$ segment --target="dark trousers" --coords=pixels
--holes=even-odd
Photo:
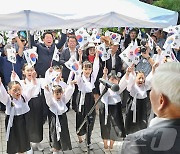
[[[5,105],[0,102],[0,111],[5,111],[6,108]]]

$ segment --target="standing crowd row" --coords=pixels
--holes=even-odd
[[[3,56],[0,57],[0,70],[1,74],[0,87],[0,102],[5,105],[6,113],[5,125],[6,127],[7,153],[15,153],[32,152],[32,147],[36,146],[39,150],[43,150],[40,142],[43,140],[43,125],[48,119],[49,129],[49,140],[54,154],[60,151],[72,150],[69,132],[68,121],[66,114],[69,110],[71,106],[76,113],[76,131],[78,130],[87,115],[101,95],[103,95],[97,105],[97,107],[90,115],[91,119],[90,126],[90,137],[93,132],[94,125],[97,109],[99,113],[101,135],[105,150],[109,148],[113,149],[114,142],[125,138],[129,134],[148,127],[148,120],[151,109],[149,101],[149,92],[151,88],[151,80],[156,68],[159,64],[154,62],[152,51],[147,47],[146,52],[141,53],[139,63],[128,66],[123,62],[119,56],[121,52],[119,47],[120,42],[113,42],[106,44],[106,48],[111,51],[110,58],[106,61],[102,61],[95,43],[91,42],[83,49],[79,48],[77,43],[76,36],[72,34],[66,34],[62,33],[61,39],[55,44],[52,32],[47,31],[42,35],[43,42],[34,41],[34,35],[31,35],[31,45],[37,47],[38,59],[34,66],[27,64],[23,54],[25,44],[22,43],[26,41],[15,35],[15,39],[18,45],[16,60],[16,64],[12,65],[7,59],[7,49],[12,47],[12,42],[4,47]],[[82,128],[76,133],[79,140],[79,145],[83,151],[87,151],[85,134],[87,133],[86,124],[84,124]],[[73,55],[79,63],[80,73],[76,73],[67,68],[65,64]],[[125,39],[124,46],[129,38],[129,43],[137,39],[137,31],[133,28]],[[117,91],[110,87],[109,88],[99,80],[101,78],[108,82],[119,86],[119,90]],[[53,61],[52,59],[55,48],[61,49],[59,56],[59,61]],[[157,53],[161,52],[161,47],[154,48]],[[88,148],[93,149],[92,143]],[[156,116],[152,112],[152,117]],[[110,139],[110,144],[107,143]],[[105,38],[103,41],[106,42]]]

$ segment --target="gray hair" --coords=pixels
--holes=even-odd
[[[156,70],[154,75],[152,79],[152,86],[155,91],[159,93],[161,93],[168,97],[168,98],[170,102],[175,104],[179,106],[180,106],[180,63],[176,62],[166,62],[168,63],[161,64]]]

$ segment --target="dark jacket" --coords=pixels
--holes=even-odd
[[[35,65],[35,69],[39,77],[45,77],[45,73],[47,70],[51,65],[51,62],[53,66],[54,65],[56,64],[54,63],[58,64],[56,62],[52,61],[53,54],[54,52],[55,46],[55,44],[58,49],[62,48],[62,46],[63,46],[65,42],[67,37],[65,33],[64,35],[62,32],[61,42],[60,40],[57,44],[53,43],[49,49],[44,45],[46,44],[40,43],[36,43],[34,40],[34,36],[31,36],[31,45],[37,47],[38,59]]]
[[[180,143],[180,119],[176,119],[172,120],[165,120],[161,121],[153,126],[142,130],[135,133],[131,134],[126,137],[124,142],[122,146],[122,149],[121,154],[179,154],[180,152],[180,147],[179,149]]]
[[[115,54],[115,68],[112,68],[112,59],[110,55],[110,57],[106,62],[106,68],[108,69],[108,73],[110,73],[112,69],[115,69],[117,75],[118,72],[124,73],[122,71],[122,61],[120,57],[119,58],[120,51],[118,50]],[[105,62],[103,62],[103,69],[105,66]]]
[[[67,68],[64,64],[66,62],[70,59],[70,52],[69,48],[65,48],[62,52],[60,56],[60,64],[64,66],[63,67],[62,76],[65,82],[67,81],[69,76],[70,71],[71,70]],[[76,49],[77,60],[79,60],[79,55],[77,50]]]

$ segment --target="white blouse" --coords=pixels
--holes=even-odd
[[[44,88],[44,84],[45,80],[44,78],[36,78],[36,86],[33,93],[33,98],[38,97],[38,96],[41,92],[41,88]],[[30,81],[27,79],[23,80],[20,80],[20,83],[22,87],[23,91],[27,91],[28,87],[31,85],[31,81]]]
[[[93,88],[95,87],[94,84],[96,80],[99,70],[99,58],[95,58],[94,60],[92,73],[90,77],[88,78],[86,78],[83,74],[75,75],[75,80],[77,80],[78,90],[84,93],[92,92]],[[90,78],[91,76],[91,80]]]
[[[60,101],[56,101],[53,97],[53,95],[52,91],[48,91],[45,87],[44,92],[44,93],[46,100],[46,102],[49,107],[50,111],[54,113],[54,114],[58,113],[56,114],[61,115],[67,111],[66,103],[68,103],[71,98],[71,97],[73,94],[75,87],[74,85],[69,84],[65,89],[64,93]]]
[[[67,86],[67,84],[66,83],[62,81],[58,81],[57,83],[56,79],[57,75],[58,77],[60,72],[57,72],[53,70],[52,72],[48,71],[50,70],[48,69],[45,74],[45,79],[46,85],[49,85],[51,89],[52,84],[53,85],[58,85],[62,87],[64,90]]]
[[[5,106],[6,104],[6,110],[5,112],[8,116],[9,114],[8,126],[7,124],[6,141],[10,140],[9,139],[10,129],[13,125],[13,120],[15,115],[16,116],[22,115],[28,112],[30,109],[28,105],[28,102],[33,96],[35,88],[35,85],[31,84],[29,85],[25,91],[23,89],[22,93],[23,99],[21,96],[19,99],[11,98],[9,94],[7,92],[2,83],[0,85],[0,100]]]
[[[99,70],[99,58],[95,58],[94,60],[92,73],[90,77],[86,78],[83,74],[75,74],[75,80],[77,81],[78,89],[81,93],[79,105],[79,112],[81,112],[81,108],[83,104],[84,105],[85,98],[85,94],[88,93],[92,92],[92,91],[95,87],[94,83],[95,83]],[[71,73],[70,76],[72,76]]]
[[[126,89],[128,81],[125,78],[125,76],[123,76],[119,83],[119,89],[120,87],[119,91],[116,92],[112,91],[109,87],[107,91],[104,95],[103,95],[101,99],[102,103],[104,103],[105,107],[105,125],[107,124],[108,110],[108,105],[114,105],[118,103],[119,102],[121,102],[121,99],[120,94]],[[103,91],[105,87],[101,82],[100,84],[100,93],[102,94]]]
[[[147,77],[146,77],[144,85],[143,84],[140,88],[135,82],[135,80],[136,76],[131,73],[130,72],[129,78],[129,82],[127,88],[127,90],[131,93],[129,94],[133,97],[133,101],[132,104],[131,109],[133,112],[133,121],[135,124],[136,120],[136,100],[139,99],[143,99],[147,97],[147,90],[150,90],[151,86],[152,73],[151,71]]]
[[[44,93],[47,105],[49,106],[50,111],[54,113],[56,117],[56,122],[55,126],[56,130],[57,141],[61,140],[60,139],[61,126],[59,120],[58,115],[61,115],[66,112],[68,108],[67,109],[66,103],[68,103],[71,98],[72,95],[74,91],[75,87],[74,85],[69,84],[65,89],[65,91],[61,99],[61,100],[58,101],[54,99],[53,95],[52,90],[50,90],[48,91],[45,87],[44,92]]]
[[[27,113],[30,109],[28,105],[28,101],[33,97],[34,91],[36,87],[35,85],[31,84],[27,87],[25,91],[23,89],[22,94],[23,98],[24,96],[25,102],[24,101],[22,97],[20,97],[17,101],[14,97],[11,101],[11,98],[2,84],[0,86],[0,100],[5,106],[6,104],[6,109],[5,113],[8,115],[10,115],[12,106],[11,107],[11,102],[13,102],[14,106],[13,105],[15,112],[14,110],[14,115],[21,115]]]

